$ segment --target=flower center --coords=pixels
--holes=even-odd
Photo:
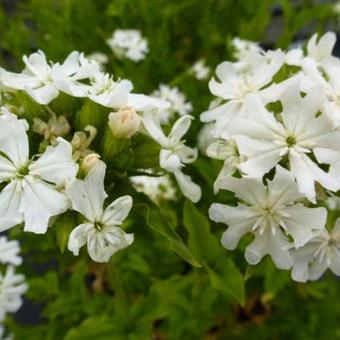
[[[18,170],[16,174],[17,177],[19,178],[23,178],[29,174],[29,170],[28,165],[23,165],[25,166],[21,166]]]
[[[290,136],[286,137],[286,142],[288,147],[292,147],[296,145],[296,140],[294,136]]]
[[[94,226],[97,231],[102,231],[104,227],[104,224],[98,221],[97,220],[94,224]]]

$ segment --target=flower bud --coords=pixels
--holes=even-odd
[[[85,175],[89,173],[91,169],[95,166],[95,164],[99,161],[100,157],[98,154],[94,153],[90,153],[82,160],[81,164],[80,169]]]
[[[128,139],[132,137],[135,133],[139,131],[141,124],[141,119],[134,109],[130,107],[126,107],[121,109],[117,112],[112,112],[109,116],[109,120],[108,124],[113,136],[117,138]]]

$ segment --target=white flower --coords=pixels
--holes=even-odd
[[[301,66],[306,59],[310,59],[314,63],[317,65],[321,65],[331,57],[332,53],[336,40],[336,35],[332,32],[328,32],[321,36],[318,40],[318,34],[315,33],[310,39],[307,44],[307,54],[308,55],[304,56],[303,51],[301,47],[294,48],[289,51],[286,56],[286,63],[290,65]]]
[[[69,86],[74,82],[88,78],[93,72],[96,67],[96,64],[90,64],[83,55],[75,51],[70,54],[64,62],[63,64],[52,64],[47,62],[45,54],[41,51],[32,54],[28,57],[24,55],[23,60],[26,66],[22,73],[17,74],[17,73],[6,72],[2,75],[1,80],[5,86],[10,88],[24,91],[40,104],[45,105],[49,103],[59,95],[59,89],[69,94]]]
[[[105,65],[108,63],[109,59],[107,55],[101,52],[94,52],[87,56],[88,61],[96,62],[98,65],[100,70],[104,69]]]
[[[220,98],[228,102],[202,113],[201,118],[202,122],[208,122],[215,121],[214,137],[219,137],[228,132],[228,127],[235,118],[244,116],[244,104],[247,97],[251,94],[256,94],[261,97],[265,104],[269,103],[281,93],[286,86],[285,82],[278,84],[273,84],[267,87],[272,81],[273,77],[281,67],[284,61],[284,54],[280,50],[270,53],[270,57],[260,54],[253,54],[249,61],[249,65],[246,70],[240,70],[235,63],[228,62],[224,62],[217,66],[216,71],[217,80],[214,78],[209,81],[209,88],[211,93]]]
[[[327,32],[322,36],[318,39],[318,35],[315,33],[310,39],[307,44],[307,56],[314,59],[316,62],[321,63],[327,60],[332,55],[332,51],[336,42],[336,37],[335,33],[331,32]]]
[[[67,57],[63,64],[56,63],[52,67],[52,74],[53,80],[57,88],[61,91],[70,95],[77,97],[83,97],[86,95],[84,91],[85,91],[86,87],[82,86],[83,81],[87,82],[91,77],[99,71],[99,67],[97,63],[89,61],[83,54],[76,51],[74,51]]]
[[[12,266],[8,266],[4,275],[0,272],[0,320],[3,320],[8,312],[15,313],[22,305],[23,301],[21,296],[26,292],[28,287],[25,281],[25,277],[20,274],[15,274],[14,268]]]
[[[194,162],[197,157],[197,150],[184,145],[185,141],[181,140],[188,130],[191,124],[192,117],[187,115],[178,119],[173,126],[168,136],[165,135],[157,120],[153,114],[149,112],[144,115],[143,123],[146,130],[151,137],[161,146],[160,157],[160,167],[171,173],[173,173],[183,194],[188,198],[194,202],[197,202],[201,196],[201,189],[197,184],[193,183],[190,177],[182,172],[183,165]]]
[[[335,224],[335,225],[331,231],[324,230],[319,233],[304,246],[305,247],[290,251],[293,258],[292,278],[296,281],[305,282],[308,280],[318,280],[328,268],[336,275],[340,276],[340,219],[338,219]]]
[[[25,120],[18,120],[16,116],[12,114],[6,109],[2,108],[3,115],[0,116],[0,182],[8,182],[0,194],[0,231],[4,230],[23,222],[25,223],[24,230],[39,233],[45,233],[47,229],[50,217],[57,215],[63,212],[67,209],[67,199],[65,195],[57,191],[56,186],[74,178],[77,172],[78,168],[72,159],[72,148],[70,144],[59,136],[56,147],[49,146],[43,154],[38,158],[29,159],[29,148],[28,137],[25,131],[28,127]]]
[[[146,195],[153,201],[157,203],[164,200],[174,200],[176,197],[176,191],[170,180],[170,178],[166,175],[161,176],[133,176],[129,178],[132,184],[137,191],[142,192]]]
[[[131,82],[125,79],[114,81],[112,76],[106,73],[96,72],[90,79],[90,86],[84,86],[86,95],[93,101],[110,108],[119,108],[123,106],[127,105],[128,101],[129,94],[132,90],[133,87]]]
[[[302,77],[302,87],[305,92],[316,84],[322,87],[327,97],[328,101],[325,101],[324,109],[325,113],[329,115],[339,126],[340,124],[340,84],[339,80],[340,72],[340,60],[336,58],[329,58],[323,62],[322,66],[318,66],[311,58],[306,58],[302,64],[302,68],[304,73],[307,77]]]
[[[214,124],[212,123],[207,123],[209,124],[204,124],[200,131],[199,131],[197,139],[197,146],[201,153],[205,155],[206,155],[207,151],[207,149],[211,143],[218,141],[217,140],[215,137],[213,137],[211,133],[214,127]]]
[[[5,329],[3,325],[1,323],[0,326],[0,340],[13,340],[13,336],[11,335],[5,337],[4,335],[5,333]]]
[[[290,245],[287,235],[290,235],[293,239],[295,247],[300,247],[307,243],[314,235],[315,231],[323,230],[326,220],[327,212],[325,208],[308,208],[299,203],[294,203],[303,196],[298,192],[296,184],[291,173],[277,165],[275,176],[272,181],[268,181],[267,186],[263,185],[262,179],[250,178],[243,178],[239,179],[231,177],[226,178],[220,181],[220,188],[232,191],[241,202],[235,207],[218,204],[213,204],[209,210],[209,217],[216,222],[223,222],[229,226],[222,236],[222,245],[229,250],[235,249],[241,237],[248,233],[254,234],[254,240],[246,249],[245,256],[247,261],[253,265],[259,263],[265,255],[270,255],[278,269],[289,269],[293,263],[288,249]]]
[[[213,143],[208,147],[207,151],[207,155],[212,158],[222,160],[225,162],[214,184],[214,190],[216,194],[220,188],[220,183],[223,178],[230,176],[236,171],[239,164],[243,159],[243,157],[239,155],[239,153],[236,142],[233,138],[230,138],[226,140],[219,140]]]
[[[319,164],[334,164],[339,158],[340,131],[336,131],[332,120],[325,114],[319,113],[324,103],[325,99],[321,89],[317,87],[312,88],[305,96],[301,97],[298,85],[292,85],[284,91],[281,97],[282,108],[281,121],[277,120],[275,116],[266,109],[259,98],[255,96],[248,98],[247,107],[252,113],[252,118],[238,121],[234,131],[240,154],[248,159],[239,165],[239,169],[250,176],[262,176],[270,170],[287,155],[290,169],[297,181],[299,189],[310,201],[315,202],[315,182],[320,183],[324,188],[334,191],[338,191],[340,182],[321,168]],[[315,155],[315,160],[308,156]]]
[[[22,258],[19,254],[20,250],[19,242],[16,240],[8,240],[6,236],[1,236],[0,239],[0,262],[4,264],[10,264],[14,266],[19,266],[22,262]]]
[[[196,61],[190,70],[197,80],[203,80],[207,79],[210,73],[210,69],[207,65],[206,67],[206,63],[204,59],[199,59],[201,60]]]
[[[232,44],[235,50],[234,49],[233,57],[237,60],[241,62],[243,62],[249,58],[253,53],[259,53],[263,51],[262,49],[257,42],[242,39],[238,37],[236,37],[232,39]]]
[[[132,198],[129,196],[123,196],[114,201],[104,209],[103,205],[107,195],[104,188],[104,180],[106,164],[99,160],[86,177],[84,181],[76,180],[66,188],[66,192],[72,203],[73,210],[79,211],[86,220],[71,231],[67,248],[75,255],[79,255],[79,249],[87,243],[88,255],[96,262],[108,262],[113,254],[119,250],[131,245],[134,239],[133,234],[127,234],[119,227],[129,214],[132,206]]]
[[[162,99],[170,103],[170,107],[158,111],[157,114],[159,118],[160,123],[163,124],[168,123],[170,119],[174,118],[175,112],[182,116],[189,114],[192,110],[192,105],[187,99],[185,95],[176,87],[171,87],[167,85],[161,84],[158,89],[153,92],[151,96]]]
[[[132,60],[136,62],[140,61],[144,59],[146,54],[149,52],[147,39],[143,38],[140,31],[133,29],[129,29],[125,30],[121,29],[116,29],[118,30],[114,31],[110,39],[107,40],[107,43],[113,51],[118,58],[126,58]]]
[[[157,97],[149,96],[142,94],[140,94],[130,93],[128,97],[128,101],[126,106],[134,109],[139,112],[165,110],[169,108],[171,104],[167,101]]]

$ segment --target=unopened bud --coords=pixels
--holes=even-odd
[[[67,120],[64,116],[56,116],[53,112],[50,118],[47,122],[45,122],[38,118],[34,118],[33,125],[33,131],[43,136],[45,140],[49,140],[54,145],[56,141],[56,138],[60,136],[63,137],[67,136],[69,133],[71,128]]]
[[[95,153],[90,153],[92,154],[89,154],[82,160],[81,165],[81,170],[84,174],[88,174],[98,161],[99,161],[100,157],[99,155]]]
[[[112,112],[109,116],[109,120],[108,124],[113,136],[117,138],[124,138],[128,139],[132,137],[135,133],[139,131],[141,124],[141,118],[132,107],[126,107],[121,109],[117,112]]]

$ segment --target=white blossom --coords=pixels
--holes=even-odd
[[[198,134],[197,139],[197,146],[199,150],[202,154],[206,155],[209,145],[218,140],[216,138],[212,136],[212,131],[214,127],[214,123],[206,123],[208,124],[204,124]]]
[[[207,155],[212,158],[217,159],[225,161],[224,162],[223,166],[214,184],[214,190],[216,194],[219,191],[220,187],[220,181],[227,177],[232,175],[238,168],[239,163],[244,160],[242,156],[240,156],[236,142],[233,138],[230,138],[226,140],[219,140],[211,144],[210,145],[207,150]]]
[[[303,52],[303,48],[299,47],[291,49],[286,55],[286,63],[290,65],[300,66],[304,63],[306,59],[311,61],[319,66],[321,65],[331,57],[332,53],[336,40],[336,35],[332,32],[328,32],[321,36],[318,40],[318,34],[315,33],[309,40],[306,47],[306,56]]]
[[[248,58],[249,54],[255,53],[259,53],[263,50],[262,49],[257,42],[252,41],[239,38],[240,37],[236,37],[232,39],[232,46],[233,46],[235,50],[233,55],[236,60],[243,60]]]
[[[171,182],[169,176],[165,175],[161,176],[133,176],[129,178],[132,184],[137,191],[142,192],[146,195],[153,201],[157,203],[161,201],[175,200],[176,196],[176,192],[175,188]]]
[[[174,117],[176,113],[182,116],[188,114],[193,110],[191,102],[187,101],[186,95],[180,91],[178,87],[170,87],[169,85],[161,84],[158,89],[154,91],[151,95],[157,98],[162,99],[170,103],[169,107],[162,109],[157,111],[157,115],[159,120],[161,124],[166,124]]]
[[[24,230],[39,233],[45,233],[47,229],[50,217],[55,216],[67,210],[67,199],[65,195],[58,191],[56,186],[73,179],[76,175],[78,167],[72,159],[72,148],[70,144],[61,137],[57,138],[57,146],[48,146],[45,152],[39,157],[29,158],[29,148],[28,137],[26,133],[28,126],[26,120],[20,120],[6,109],[2,107],[2,114],[0,117],[0,150],[2,154],[0,156],[0,182],[7,183],[0,193],[0,230],[2,231],[18,224],[24,222]]]
[[[313,88],[302,98],[298,85],[291,85],[281,96],[282,107],[281,120],[277,120],[276,116],[268,111],[257,96],[248,97],[247,108],[252,114],[252,118],[240,120],[235,125],[234,132],[240,154],[246,157],[246,161],[238,166],[241,171],[250,176],[262,176],[270,170],[287,155],[290,169],[298,184],[299,189],[310,201],[315,202],[315,182],[320,183],[323,187],[332,191],[338,191],[340,182],[332,174],[327,172],[320,167],[323,163],[331,165],[339,159],[340,131],[336,130],[333,122],[327,115],[320,113],[325,100],[322,91],[318,86]],[[309,156],[314,154],[315,160]]]
[[[292,250],[291,252],[293,259],[292,278],[296,281],[305,282],[309,280],[318,280],[328,268],[336,275],[340,276],[340,219],[338,219],[335,224],[335,225],[331,231],[323,230],[301,248]]]
[[[323,110],[334,120],[337,125],[340,125],[340,84],[339,80],[340,72],[340,60],[336,58],[329,58],[323,62],[322,66],[318,66],[311,58],[306,58],[302,64],[302,69],[304,73],[305,77],[301,77],[302,86],[304,91],[307,91],[316,84],[322,88],[326,95],[328,100],[324,102]]]
[[[8,312],[11,313],[15,313],[21,306],[23,302],[22,298],[22,294],[26,292],[28,287],[25,281],[25,277],[21,274],[16,274],[13,266],[8,266],[5,274],[0,273],[0,320],[3,320]]]
[[[9,264],[15,266],[19,266],[22,262],[22,258],[19,254],[20,250],[19,242],[16,240],[8,240],[6,236],[1,236],[0,239],[0,262],[4,264]]]
[[[117,199],[104,209],[104,202],[107,197],[104,187],[104,180],[106,165],[102,161],[98,161],[83,181],[78,179],[73,182],[66,188],[66,192],[72,203],[72,209],[82,214],[85,220],[72,231],[69,238],[68,248],[75,255],[79,255],[79,249],[86,244],[89,256],[96,262],[108,262],[113,254],[119,250],[131,245],[134,239],[133,234],[127,234],[119,227],[129,214],[132,206],[132,198],[129,196],[124,196]]]
[[[141,32],[137,30],[133,29],[128,29],[124,30],[122,29],[118,29],[113,32],[111,37],[107,41],[107,43],[118,58],[126,58],[136,62],[138,62],[144,59],[146,54],[149,52],[148,43],[146,39],[142,37]]]
[[[210,73],[210,69],[206,64],[205,60],[204,59],[200,59],[194,63],[190,70],[197,80],[204,80],[208,78]]]
[[[5,329],[3,325],[1,323],[0,326],[0,340],[12,340],[13,338],[13,336],[11,335],[9,335],[5,337]]]
[[[226,61],[217,66],[216,71],[217,78],[212,78],[209,83],[210,92],[226,102],[201,114],[201,120],[204,122],[215,122],[214,136],[219,137],[228,132],[229,125],[237,118],[244,116],[244,104],[247,97],[251,94],[257,94],[263,101],[266,104],[272,101],[285,89],[288,83],[271,84],[274,76],[282,66],[284,61],[284,55],[282,51],[278,50],[270,54],[270,58],[265,55],[257,53],[252,54],[248,66],[246,70],[240,70],[235,63]]]
[[[293,264],[289,249],[291,245],[287,236],[290,235],[293,239],[294,246],[298,248],[304,245],[313,238],[316,231],[323,230],[326,220],[327,212],[325,208],[308,208],[296,201],[303,197],[299,192],[293,177],[289,171],[277,165],[275,176],[272,181],[268,181],[266,187],[260,178],[239,178],[227,177],[220,181],[220,187],[235,193],[240,202],[236,207],[219,204],[213,204],[209,210],[209,217],[216,222],[222,222],[228,225],[228,229],[224,232],[221,242],[224,247],[230,250],[235,249],[241,237],[249,232],[255,237],[246,249],[245,256],[247,261],[253,265],[259,263],[265,255],[270,255],[278,269],[289,269]]]
[[[87,55],[87,59],[92,62],[96,62],[98,65],[100,70],[103,70],[105,66],[108,62],[109,60],[108,56],[104,53],[100,52],[94,52],[89,55]]]
[[[188,130],[191,124],[192,117],[187,115],[180,117],[173,126],[168,136],[165,135],[153,113],[148,112],[144,116],[143,123],[146,130],[151,137],[161,146],[160,157],[160,167],[171,173],[173,173],[183,194],[188,198],[194,202],[197,202],[201,196],[201,189],[197,184],[193,183],[190,176],[186,175],[182,172],[182,168],[187,164],[194,162],[197,157],[197,150],[184,145],[182,138]]]
[[[96,72],[90,79],[90,86],[84,86],[84,95],[86,94],[91,100],[104,106],[111,108],[119,108],[123,106],[127,105],[129,93],[131,92],[133,87],[131,81],[123,79],[115,81],[112,76],[106,73]]]
[[[69,94],[69,89],[70,85],[81,80],[86,79],[92,74],[97,67],[96,64],[89,63],[83,55],[76,51],[72,52],[66,59],[62,65],[58,63],[54,64],[47,62],[45,54],[41,51],[32,54],[28,57],[24,55],[23,60],[26,66],[22,73],[18,73],[6,72],[2,74],[1,80],[5,86],[10,88],[24,91],[40,104],[45,105],[49,103],[58,96],[60,90]]]

